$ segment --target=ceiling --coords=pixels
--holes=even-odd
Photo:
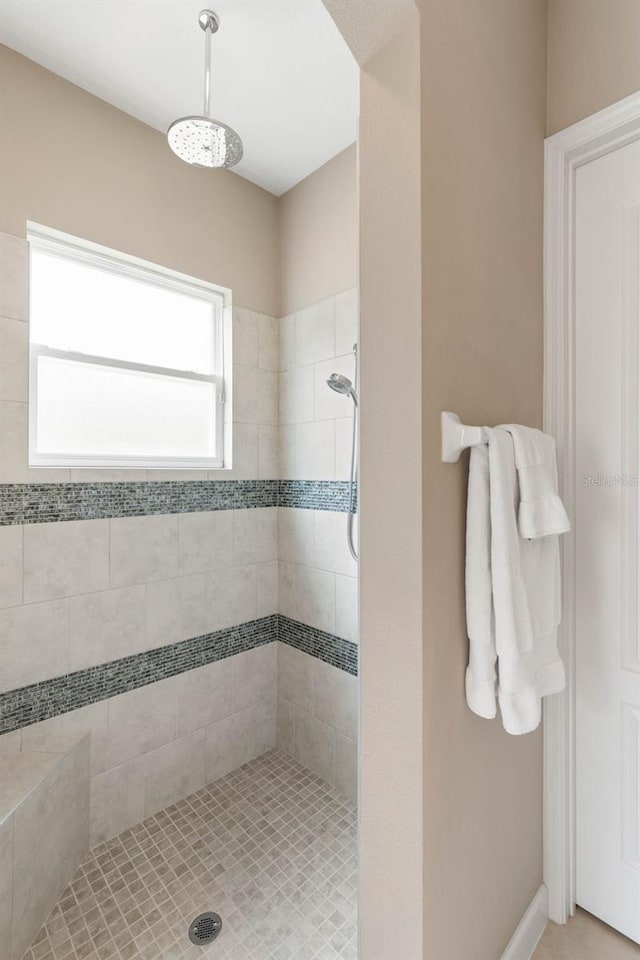
[[[244,157],[235,171],[278,196],[356,140],[359,96],[357,64],[320,0],[210,0],[210,8],[220,17],[220,30],[213,38],[212,115],[237,129],[244,142]],[[204,37],[196,19],[207,0],[26,0],[2,0],[0,7],[0,41],[56,73],[162,132],[178,117],[202,112]]]

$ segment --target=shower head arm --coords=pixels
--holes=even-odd
[[[205,58],[204,81],[204,94],[203,115],[210,118],[211,80],[211,36],[219,30],[219,21],[217,16],[210,10],[202,10],[199,15],[198,21],[201,28],[205,34]]]

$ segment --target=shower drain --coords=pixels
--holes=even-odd
[[[188,930],[188,935],[191,942],[197,945],[202,945],[210,943],[215,940],[222,928],[222,922],[221,918],[217,913],[210,911],[198,915],[191,923]]]

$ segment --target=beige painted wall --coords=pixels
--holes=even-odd
[[[422,365],[420,153],[420,36],[416,9],[408,25],[362,69],[359,177],[360,188],[361,396],[361,466],[359,496],[361,520],[361,623],[360,960],[423,960],[423,889],[422,674],[423,640],[422,597]]]
[[[23,237],[27,218],[231,288],[237,304],[277,316],[277,202],[274,196],[229,171],[205,171],[189,167],[172,154],[163,135],[3,46],[0,50],[0,230]]]
[[[544,3],[480,0],[470,3],[420,0],[422,59],[423,350],[425,830],[425,960],[498,960],[542,879],[541,734],[510,738],[498,722],[476,718],[465,705],[464,678],[468,650],[464,611],[464,528],[468,456],[455,466],[440,463],[440,411],[455,410],[465,422],[493,424],[508,421],[540,426],[542,394],[542,261],[543,141],[545,128],[546,9]]]
[[[549,0],[548,15],[548,72],[547,135],[552,134],[576,122],[640,89],[640,0]]]
[[[279,200],[279,315],[284,316],[355,286],[357,282],[357,150],[354,144],[329,161],[282,196]]]

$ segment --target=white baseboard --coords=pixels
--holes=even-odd
[[[530,960],[545,930],[548,920],[547,891],[545,886],[541,885],[539,889],[517,927],[502,956],[501,960]]]

